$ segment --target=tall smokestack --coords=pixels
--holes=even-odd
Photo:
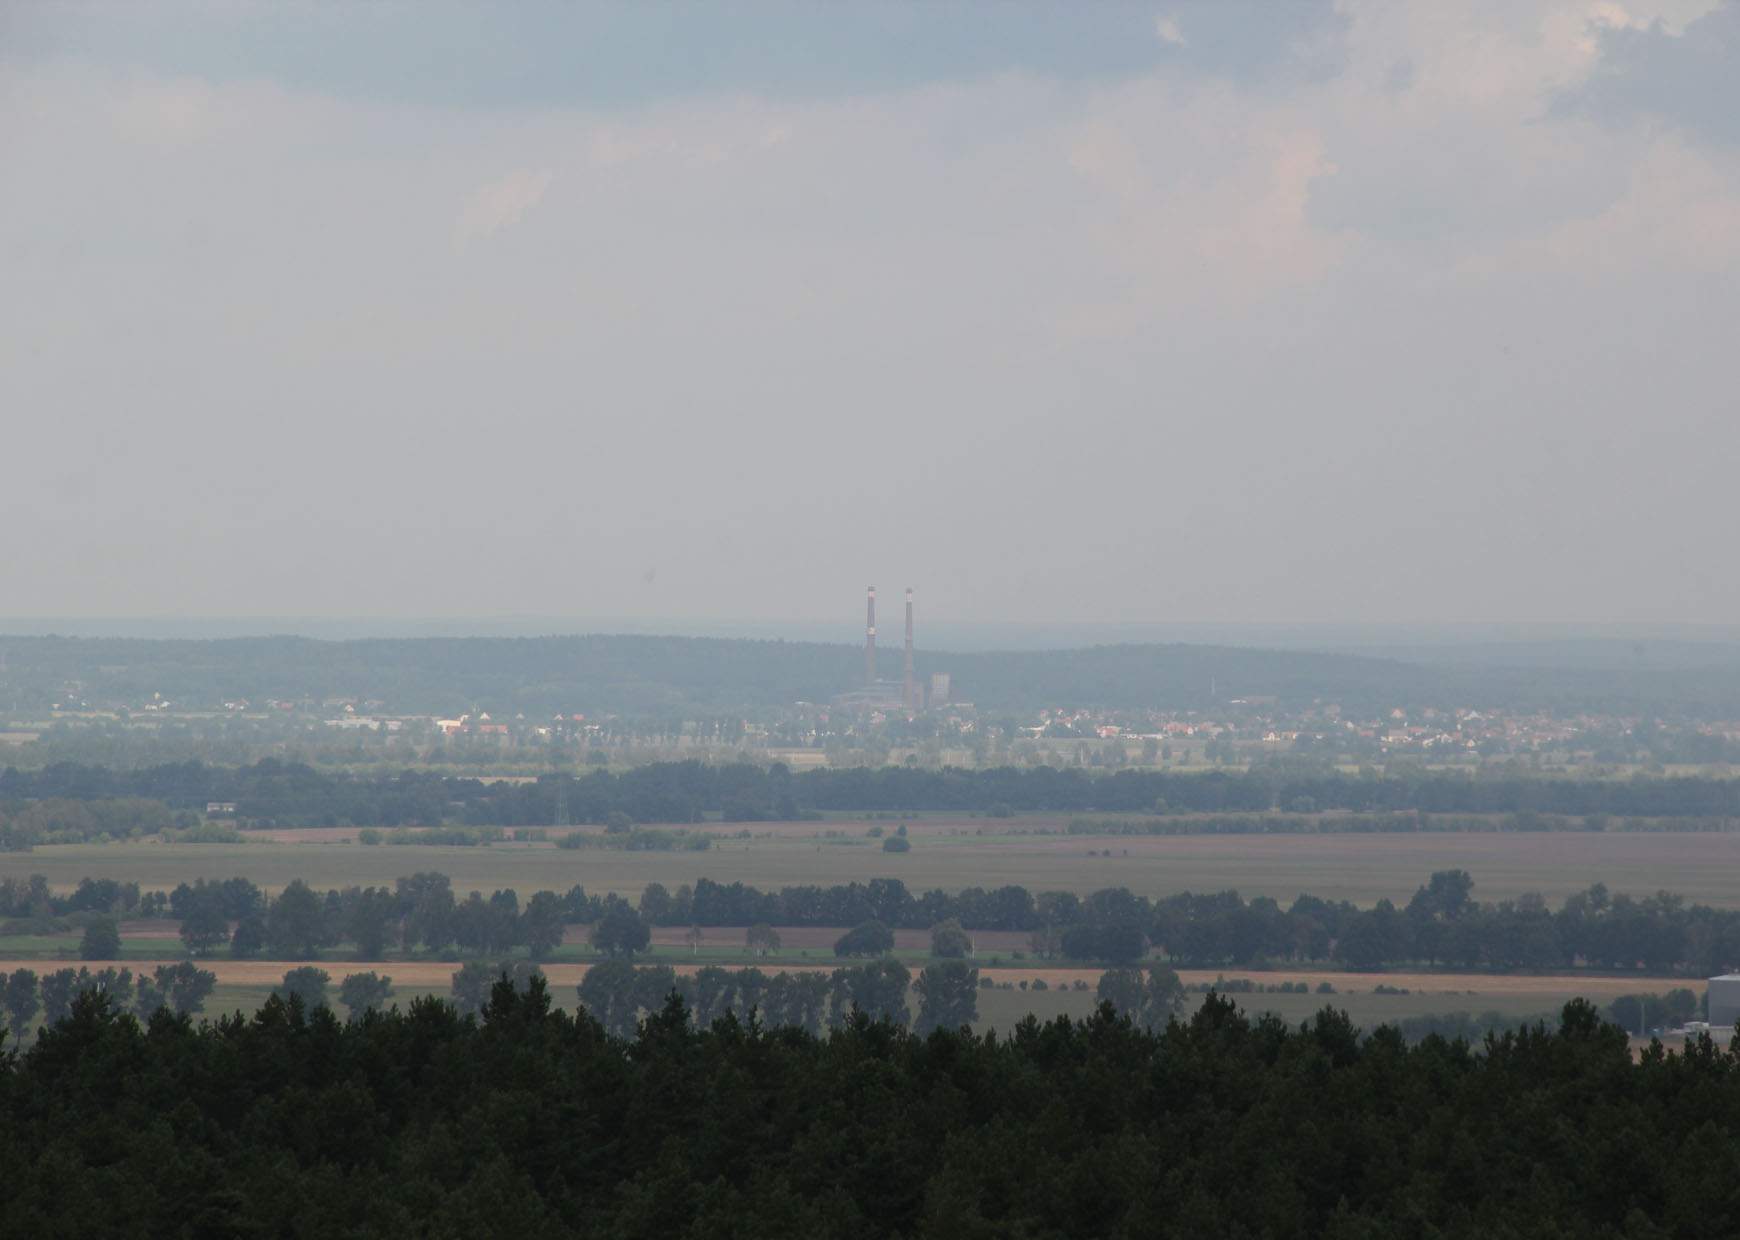
[[[916,685],[914,671],[914,629],[913,590],[908,586],[905,595],[905,632],[903,686],[904,703],[908,710],[915,710],[919,707],[916,698]]]
[[[867,604],[866,643],[866,684],[874,684],[876,677],[876,618],[875,614],[876,590],[872,584],[868,589]]]

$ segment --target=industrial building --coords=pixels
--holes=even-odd
[[[914,592],[909,586],[905,592],[905,634],[902,678],[898,681],[879,679],[876,658],[876,589],[872,584],[867,593],[865,655],[865,679],[862,687],[836,696],[830,703],[838,709],[917,713],[925,709],[925,690],[917,676],[914,659]],[[933,702],[939,683],[943,702],[948,699],[949,677],[945,672],[931,676]]]
[[[1731,1031],[1740,1020],[1740,973],[1732,973],[1711,978],[1707,982],[1707,999],[1708,1021],[1713,1031]]]

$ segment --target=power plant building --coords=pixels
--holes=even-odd
[[[872,585],[867,590],[864,682],[861,688],[838,695],[832,699],[832,705],[841,709],[892,712],[904,711],[915,713],[925,709],[925,693],[915,669],[914,642],[914,602],[912,588],[905,591],[905,626],[902,677],[898,682],[879,678],[876,657],[876,589]],[[948,676],[941,673],[945,701],[947,694]],[[939,676],[932,675],[933,692]]]

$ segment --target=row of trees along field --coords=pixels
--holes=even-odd
[[[85,879],[67,895],[55,895],[41,877],[0,879],[0,931],[41,934],[108,926],[117,918],[167,915],[180,921],[180,936],[190,953],[310,960],[334,949],[367,961],[416,952],[447,958],[525,950],[532,959],[549,958],[572,925],[590,926],[592,946],[607,955],[631,955],[647,949],[652,926],[747,928],[745,950],[766,954],[755,933],[781,926],[853,927],[835,948],[839,955],[880,954],[891,950],[895,928],[1026,932],[1028,951],[1040,958],[1128,964],[1153,952],[1175,964],[1207,967],[1334,961],[1358,969],[1422,964],[1481,971],[1588,967],[1704,976],[1740,967],[1740,912],[1693,904],[1666,892],[1639,899],[1596,884],[1553,909],[1537,895],[1499,902],[1478,902],[1466,871],[1434,872],[1403,906],[1384,899],[1369,909],[1303,894],[1286,906],[1266,896],[1245,900],[1235,892],[1148,898],[1122,888],[1105,888],[1084,898],[1068,892],[1031,892],[1021,886],[914,894],[898,879],[769,890],[706,879],[672,890],[650,883],[634,905],[614,893],[538,891],[523,903],[514,889],[457,897],[447,876],[429,871],[398,879],[395,886],[316,889],[297,879],[273,899],[246,878],[183,883],[168,895],[141,893],[138,884]],[[107,942],[84,953],[90,959],[114,959]]]
[[[1024,1022],[1000,1035],[939,1027],[921,1035],[861,1013],[821,1036],[732,1019],[701,1028],[674,997],[620,1039],[590,1014],[555,1011],[541,979],[497,984],[478,1018],[436,999],[343,1022],[324,1008],[272,999],[254,1016],[198,1025],[165,1009],[144,1023],[93,994],[21,1052],[0,1058],[0,1235],[347,1234],[843,1237],[921,1236],[1188,1237],[1231,1235],[1369,1240],[1398,1235],[1698,1238],[1740,1234],[1740,1054],[1699,1038],[1683,1054],[1631,1056],[1625,1033],[1581,1001],[1567,1005],[1558,1024],[1497,1035],[1480,1046],[1431,1036],[1412,1046],[1392,1028],[1362,1034],[1331,1010],[1296,1028],[1211,996],[1186,1023],[1130,1020],[1107,1006],[1085,1021]]]
[[[1336,812],[1385,816],[1380,830],[1430,830],[1430,815],[1520,815],[1514,828],[1602,827],[1617,819],[1681,819],[1720,827],[1740,815],[1740,780],[1695,777],[1618,780],[1429,772],[1351,775],[1328,768],[1262,768],[1194,773],[1125,771],[1099,776],[1077,769],[922,770],[893,767],[792,772],[782,765],[664,763],[584,775],[548,774],[528,783],[496,782],[414,771],[391,775],[354,775],[270,759],[226,769],[194,762],[132,770],[61,764],[37,770],[0,772],[0,846],[14,848],[164,826],[213,802],[233,803],[238,821],[260,826],[392,826],[409,825],[546,826],[556,822],[604,824],[615,814],[637,823],[684,823],[711,813],[732,821],[788,820],[825,812],[1076,813],[1248,814]]]
[[[615,1036],[632,1036],[639,1021],[659,1010],[673,993],[681,997],[692,1019],[703,1029],[729,1014],[746,1023],[753,1019],[768,1027],[799,1027],[815,1033],[845,1025],[855,1011],[919,1032],[970,1024],[978,1018],[979,971],[962,961],[939,961],[914,974],[898,961],[887,959],[837,969],[766,973],[757,968],[728,969],[711,965],[681,976],[668,965],[637,966],[617,959],[590,967],[577,990],[578,1003]],[[66,967],[41,974],[25,966],[0,976],[0,1029],[21,1042],[39,1013],[45,1029],[65,1019],[82,993],[100,993],[117,1009],[148,1019],[161,1007],[183,1015],[201,1014],[217,983],[216,974],[185,961],[136,975],[128,968]],[[1156,969],[1150,983],[1139,970],[1108,970],[1098,996],[1141,1019],[1163,1022],[1176,1009],[1185,991],[1170,970]],[[494,982],[505,977],[522,992],[543,975],[536,964],[524,959],[466,962],[451,975],[450,999],[462,1014],[481,1012]],[[335,994],[353,1019],[385,1007],[394,994],[391,976],[371,971],[345,974]],[[273,993],[312,1009],[333,1003],[332,975],[315,964],[288,969]],[[916,1026],[908,995],[917,1000]]]
[[[635,965],[615,959],[591,967],[576,990],[577,1003],[614,1036],[629,1037],[676,993],[699,1029],[729,1017],[765,1028],[798,1027],[813,1034],[847,1024],[855,1012],[920,1032],[969,1025],[978,1019],[977,992],[1000,984],[962,961],[937,962],[914,975],[899,961],[887,959],[841,969],[767,973],[758,968],[705,967],[684,975],[667,965]],[[101,993],[115,1008],[148,1020],[162,1007],[182,1015],[201,1014],[218,981],[214,973],[184,961],[135,976],[130,968],[61,968],[40,975],[26,966],[0,976],[0,1034],[23,1044],[39,1012],[44,1030],[65,1019],[82,993]],[[1096,1000],[1151,1031],[1162,1028],[1178,1014],[1190,989],[1239,995],[1305,988],[1303,983],[1262,986],[1248,979],[1222,979],[1208,987],[1186,987],[1171,968],[1152,966],[1106,968],[1093,988]],[[451,975],[450,1000],[462,1014],[480,1014],[496,981],[506,979],[522,993],[544,975],[536,963],[520,958],[497,961],[469,960]],[[1609,1018],[1631,1031],[1681,1024],[1703,1011],[1699,995],[1687,987],[1665,993],[1621,995],[1606,1008]],[[1490,1032],[1518,1029],[1529,1019],[1495,1013],[1445,1012],[1392,1022],[1411,1043],[1433,1034],[1478,1040]],[[335,995],[353,1020],[385,1008],[396,995],[391,976],[370,971],[345,974]],[[271,994],[300,1003],[306,1011],[333,1005],[332,974],[315,964],[289,968]],[[1033,979],[1034,991],[1049,989],[1044,979]],[[1077,979],[1073,989],[1087,992],[1089,984]],[[916,1024],[909,999],[917,1000]]]

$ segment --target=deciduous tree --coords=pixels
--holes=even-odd
[[[919,1008],[914,1031],[924,1035],[938,1028],[952,1029],[971,1024],[978,1017],[977,1006],[979,970],[962,962],[952,960],[930,965],[921,971],[912,986],[919,999]]]

